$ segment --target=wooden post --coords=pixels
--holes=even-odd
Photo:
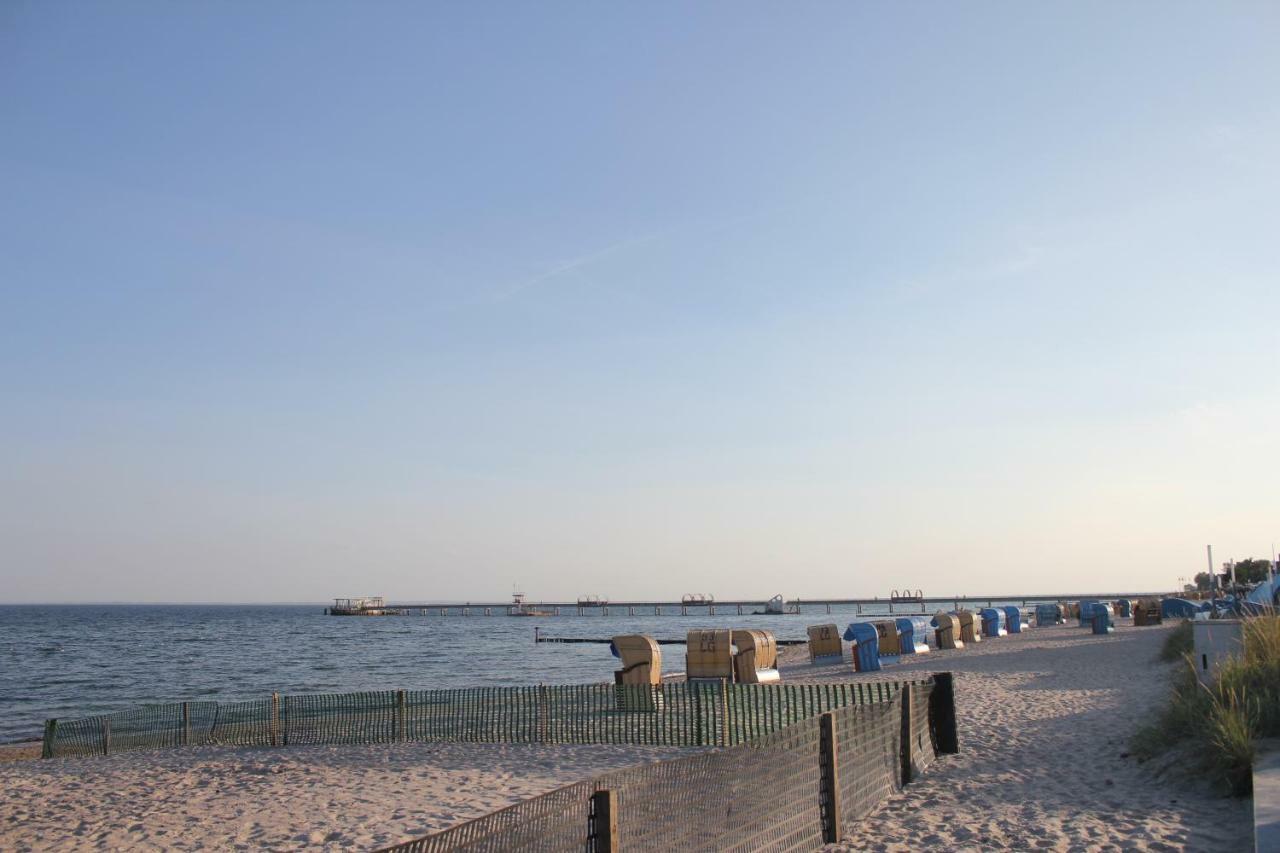
[[[833,712],[824,712],[820,718],[820,810],[824,843],[839,843],[841,823],[838,755],[838,745]]]
[[[102,745],[103,756],[110,754],[111,738],[111,730],[109,718],[103,716],[101,725]]]
[[[54,752],[58,719],[54,718],[46,720],[42,748],[42,758],[50,758],[54,757]]]
[[[538,743],[547,743],[548,718],[548,706],[545,685],[538,685],[537,728]]]
[[[721,737],[720,746],[725,747],[730,745],[729,717],[728,706],[728,694],[727,681],[722,680],[720,683],[721,687]]]
[[[190,715],[189,702],[185,701],[181,703],[182,728],[181,735],[181,746],[187,746],[190,742]]]
[[[912,685],[908,682],[903,684],[899,692],[901,697],[901,722],[900,745],[901,782],[904,786],[912,781],[913,774],[912,761],[911,717],[912,713]]]
[[[597,853],[615,853],[620,850],[618,835],[617,791],[610,789],[604,789],[593,793],[591,797],[588,833],[588,849]]]
[[[958,739],[955,709],[953,679],[952,673],[935,673],[933,677],[934,687],[930,697],[929,722],[939,754],[958,754]]]
[[[278,692],[273,692],[271,699],[270,740],[270,745],[275,747],[280,745],[280,697]]]
[[[401,742],[405,741],[406,719],[407,695],[405,690],[401,689],[397,691],[396,720],[396,741]]]

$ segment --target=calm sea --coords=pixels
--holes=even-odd
[[[605,645],[534,644],[535,625],[544,636],[595,637],[641,632],[661,638],[683,638],[687,630],[704,627],[756,627],[772,629],[779,639],[804,639],[806,625],[834,622],[841,627],[857,618],[853,608],[811,608],[799,615],[762,616],[706,615],[624,616],[616,608],[608,615],[516,618],[473,616],[330,617],[323,614],[323,606],[261,606],[80,605],[74,606],[0,606],[0,742],[39,738],[46,717],[69,719],[148,704],[196,699],[241,700],[281,693],[315,693],[389,689],[425,689],[507,684],[609,682],[616,664]],[[683,669],[683,646],[663,646],[665,670]],[[877,609],[863,607],[863,617]]]

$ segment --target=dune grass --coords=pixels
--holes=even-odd
[[[1169,702],[1153,722],[1141,728],[1132,738],[1131,747],[1140,760],[1150,758],[1177,744],[1189,744],[1200,768],[1236,797],[1251,794],[1255,738],[1280,735],[1280,616],[1263,616],[1244,620],[1244,654],[1221,665],[1217,682],[1209,687],[1198,682],[1191,654],[1191,624],[1180,626],[1166,642],[1161,658],[1186,644],[1180,655],[1185,664],[1175,671]]]
[[[1168,635],[1163,645],[1160,656],[1161,660],[1168,662],[1181,660],[1193,651],[1193,627],[1191,621],[1184,621]]]

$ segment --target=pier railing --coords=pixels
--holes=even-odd
[[[840,707],[814,715],[730,748],[619,770],[547,793],[444,831],[387,848],[383,853],[437,853],[461,849],[470,851],[545,850],[811,850],[853,835],[858,823],[942,754],[958,752],[951,675],[942,673],[929,681],[901,683],[885,701]]]
[[[46,721],[43,750],[44,757],[104,755],[127,751],[207,745],[270,746],[389,743],[415,741],[489,742],[728,747],[746,743],[834,709],[887,702],[906,682],[799,684],[666,683],[655,686],[602,684],[497,687],[447,690],[391,690],[359,693],[283,695],[247,702],[189,702],[144,706],[123,712],[67,721]]]

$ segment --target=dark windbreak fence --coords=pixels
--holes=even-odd
[[[607,773],[592,780],[567,786],[439,833],[386,849],[395,853],[437,853],[441,851],[564,851],[639,850],[774,851],[811,850],[852,835],[857,824],[934,760],[940,750],[954,751],[954,708],[948,675],[942,691],[933,681],[908,683],[870,703],[845,705],[794,722],[754,740],[723,749]]]
[[[100,755],[127,751],[204,745],[271,746],[445,741],[686,746],[733,746],[748,743],[832,709],[888,701],[899,687],[897,683],[770,684],[670,683],[653,686],[598,684],[413,691],[395,690],[342,694],[274,695],[267,699],[234,703],[191,702],[144,706],[124,712],[69,721],[48,720],[44,738],[44,757]]]

